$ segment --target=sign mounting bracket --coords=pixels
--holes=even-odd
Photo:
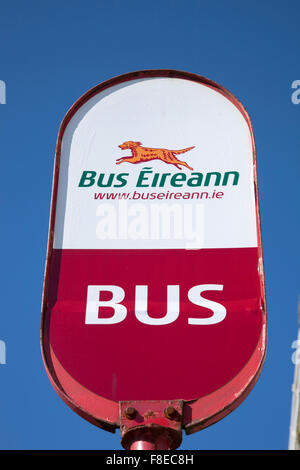
[[[121,435],[121,442],[124,448],[130,450],[170,450],[178,448],[182,440],[183,404],[183,400],[147,400],[145,401],[120,401],[119,406],[119,416]]]

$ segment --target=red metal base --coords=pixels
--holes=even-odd
[[[151,429],[145,427],[145,429],[139,429],[132,433],[131,432],[130,439],[131,439],[130,450],[170,450],[172,445],[173,440],[167,429],[162,428],[158,429],[153,428]]]
[[[170,401],[142,401],[120,402],[120,416],[121,442],[123,447],[128,450],[171,450],[175,449],[181,444],[182,438],[182,412],[183,402],[178,400]]]

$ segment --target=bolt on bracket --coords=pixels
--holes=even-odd
[[[131,449],[132,444],[136,441],[143,439],[152,443],[154,449],[165,449],[167,445],[168,450],[176,449],[180,444],[182,440],[183,404],[183,400],[150,400],[148,401],[121,401],[119,404],[119,418],[121,434],[121,443],[125,449]]]

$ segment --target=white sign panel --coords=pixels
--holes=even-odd
[[[69,249],[112,249],[236,248],[257,246],[257,237],[251,133],[245,119],[238,108],[220,92],[207,85],[179,78],[154,77],[134,80],[113,86],[86,101],[72,117],[64,133],[62,143],[55,229],[54,248]]]

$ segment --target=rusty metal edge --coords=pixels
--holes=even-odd
[[[265,288],[261,235],[260,216],[259,212],[257,174],[256,163],[256,149],[251,121],[249,116],[246,110],[240,101],[230,92],[225,88],[217,83],[205,77],[192,73],[183,71],[168,69],[154,69],[130,72],[119,76],[114,77],[99,84],[89,90],[80,97],[71,107],[66,114],[60,126],[57,139],[54,165],[48,240],[44,279],[43,288],[40,341],[43,360],[46,371],[52,385],[57,393],[66,404],[78,414],[90,422],[98,426],[111,432],[115,432],[116,427],[119,427],[119,422],[103,420],[100,417],[96,418],[83,409],[67,395],[57,378],[44,343],[44,334],[49,284],[49,275],[52,255],[57,196],[61,151],[61,147],[62,139],[68,123],[81,106],[94,96],[104,90],[118,84],[136,79],[160,77],[181,78],[197,82],[208,86],[218,91],[226,97],[238,108],[248,124],[252,139],[255,195],[257,224],[261,287],[264,319],[266,314]],[[193,422],[183,424],[187,434],[189,434],[212,424],[228,414],[232,409],[233,403],[237,403],[234,408],[239,404],[236,399],[214,415],[205,419],[193,420]],[[245,398],[253,387],[258,377],[259,371],[256,375],[256,380],[252,379],[252,386],[241,394],[241,401]],[[203,400],[199,399],[192,402],[186,402],[184,403],[192,405]],[[118,408],[118,402],[111,402],[111,404]],[[263,365],[264,357],[261,360],[260,372]]]

